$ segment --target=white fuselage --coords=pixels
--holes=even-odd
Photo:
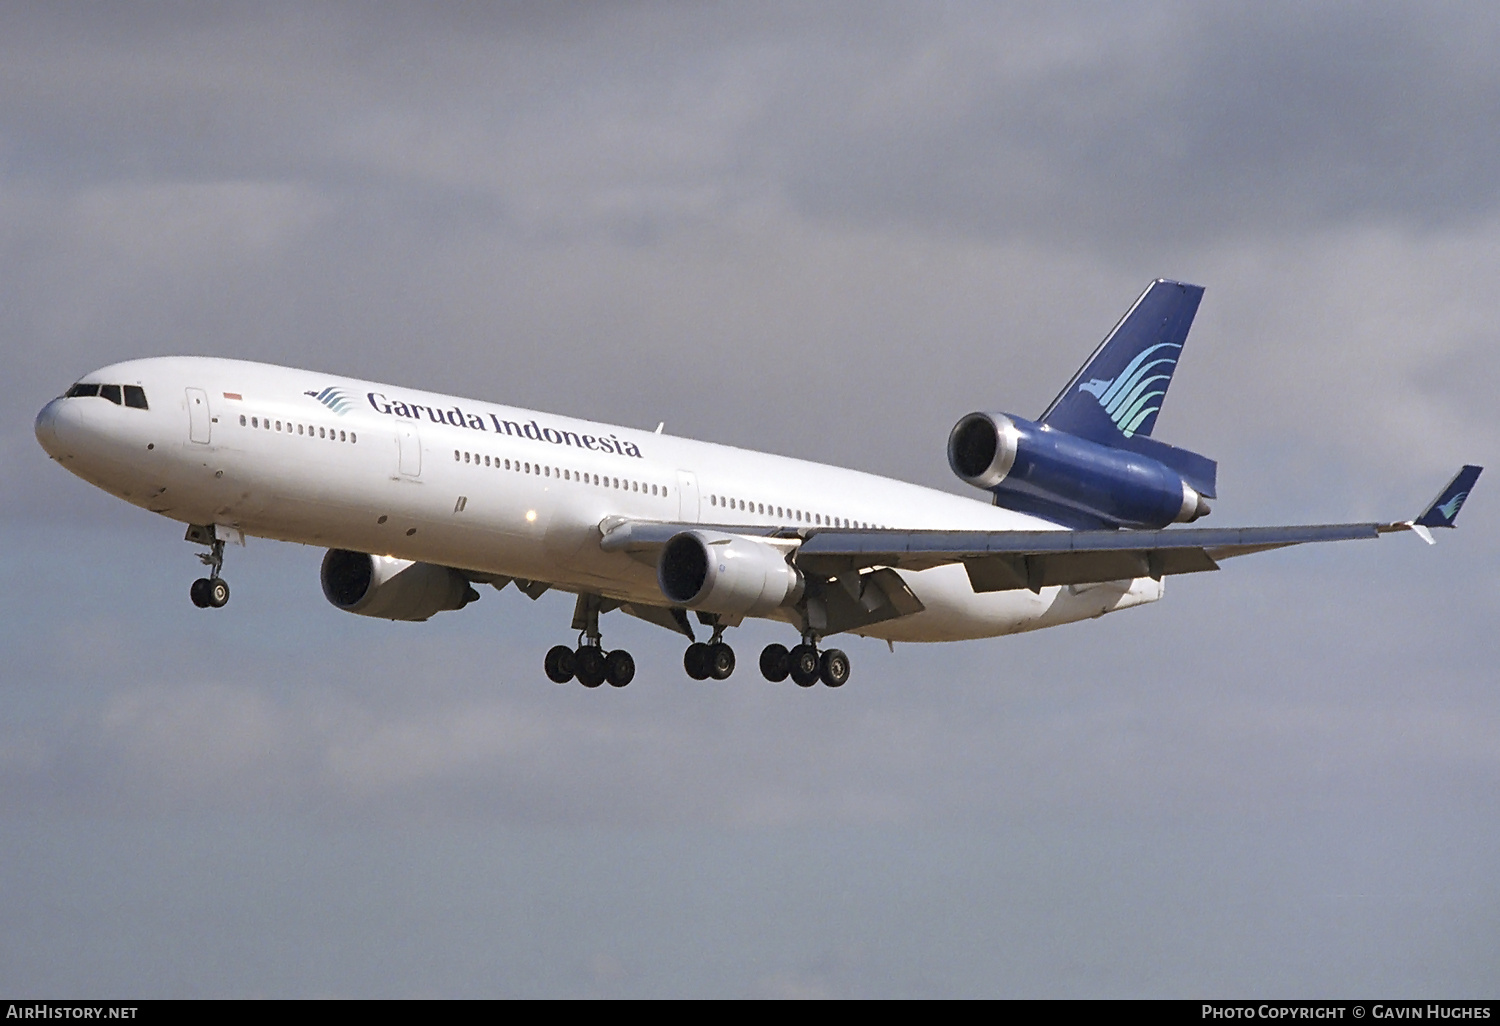
[[[37,416],[37,435],[44,447],[72,473],[121,498],[180,522],[234,529],[248,535],[398,557],[649,605],[666,605],[654,569],[625,553],[602,550],[600,525],[606,518],[813,530],[829,527],[971,530],[1039,530],[1056,525],[993,505],[861,472],[725,446],[319,373],[224,359],[176,357],[131,361],[102,368],[82,380],[144,388],[149,409],[132,408],[97,397],[57,398]],[[1083,619],[1161,597],[1161,583],[1148,578],[1080,587],[976,594],[959,564],[901,573],[926,610],[863,629],[858,633],[900,641],[941,641],[993,636]]]

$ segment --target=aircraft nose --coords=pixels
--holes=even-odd
[[[78,400],[57,398],[45,405],[37,415],[34,427],[36,436],[43,449],[51,456],[59,460],[75,458],[86,445],[91,435]]]
[[[47,453],[55,457],[59,455],[58,421],[63,400],[59,398],[51,401],[42,408],[35,420],[34,429],[38,442]]]

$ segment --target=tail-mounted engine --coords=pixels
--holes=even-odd
[[[802,596],[805,584],[799,572],[788,563],[785,553],[772,545],[738,536],[693,529],[676,535],[663,547],[658,564],[658,586],[672,605],[730,616],[761,616],[783,606],[794,605]]]
[[[448,567],[331,548],[324,557],[320,574],[323,591],[330,603],[346,612],[392,620],[424,621],[437,612],[459,609],[480,597],[462,574]]]
[[[1141,453],[1099,444],[1041,424],[1006,414],[979,412],[962,418],[951,432],[947,448],[950,467],[964,481],[995,494],[997,504],[1076,526],[1159,528],[1169,524],[1191,522],[1211,511],[1202,492],[1166,463]],[[1149,445],[1165,454],[1207,462],[1193,454],[1141,438],[1133,443],[1138,447]]]

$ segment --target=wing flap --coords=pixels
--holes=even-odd
[[[1087,584],[1147,577],[1159,580],[1162,576],[1219,570],[1218,564],[1201,548],[1175,548],[1108,551],[1060,552],[1026,555],[996,555],[963,561],[972,586],[976,593],[1026,589],[1036,592],[1047,586]]]

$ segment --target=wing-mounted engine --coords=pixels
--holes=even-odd
[[[463,574],[449,567],[331,548],[324,557],[320,574],[324,595],[336,607],[350,613],[393,620],[424,621],[437,612],[459,609],[480,597]]]
[[[783,606],[795,605],[802,596],[805,584],[800,573],[788,563],[786,552],[774,545],[740,536],[693,529],[676,534],[663,546],[658,563],[658,583],[662,592],[673,606],[730,616],[761,616]]]
[[[951,432],[947,450],[950,466],[960,478],[995,495],[997,504],[1078,527],[1160,528],[1172,523],[1193,522],[1210,511],[1205,495],[1212,497],[1212,480],[1203,488],[1194,487],[1179,470],[1143,452],[1101,444],[1010,414],[976,412],[961,419]],[[1151,447],[1177,463],[1190,457],[1212,466],[1205,458],[1146,439],[1133,440],[1133,448]]]

